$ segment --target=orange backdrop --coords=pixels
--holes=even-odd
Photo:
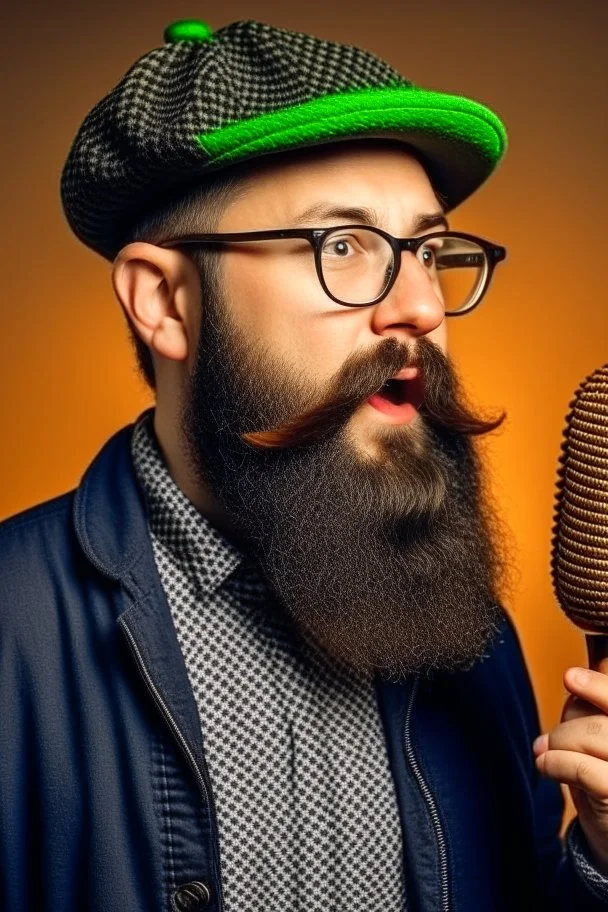
[[[475,401],[490,408],[506,407],[510,420],[487,447],[495,491],[516,543],[517,585],[508,607],[521,634],[545,729],[557,724],[565,695],[561,676],[568,665],[586,662],[583,634],[569,625],[553,598],[548,568],[555,472],[564,415],[579,380],[608,359],[604,233],[606,133],[605,62],[608,56],[608,5],[590,0],[512,0],[508,3],[430,0],[422,4],[388,0],[284,4],[271,0],[209,4],[111,0],[102,5],[24,3],[3,14],[3,111],[1,251],[4,281],[1,345],[3,446],[0,452],[0,518],[72,488],[105,440],[152,402],[136,374],[122,314],[112,292],[109,264],[79,243],[68,229],[59,204],[59,175],[71,142],[83,117],[142,53],[161,44],[164,26],[176,18],[201,17],[214,28],[239,18],[252,18],[367,47],[382,56],[418,85],[474,97],[496,110],[506,123],[511,143],[505,161],[483,189],[452,216],[453,227],[480,234],[508,247],[508,262],[499,265],[491,294],[474,314],[450,323],[452,352]],[[573,811],[569,803],[564,828]]]

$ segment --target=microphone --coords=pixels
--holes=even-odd
[[[571,621],[585,632],[590,668],[608,673],[608,660],[601,668],[602,660],[608,659],[608,363],[596,370],[582,381],[570,402],[563,435],[556,490],[553,535],[551,545],[551,570],[554,592],[561,607]]]

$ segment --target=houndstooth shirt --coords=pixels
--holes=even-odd
[[[196,508],[172,479],[153,430],[154,409],[144,412],[135,423],[131,446],[136,473],[145,495],[154,556],[196,700],[218,821],[221,872],[226,912],[297,912],[403,912],[405,907],[402,833],[396,796],[372,677],[329,662],[300,637],[285,613],[269,610],[269,592],[253,560],[228,541]]]

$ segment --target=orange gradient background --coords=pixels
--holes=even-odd
[[[384,0],[331,3],[225,2],[218,4],[147,2],[45,5],[26,1],[3,15],[3,106],[1,258],[4,284],[1,344],[3,446],[0,452],[0,519],[73,488],[103,443],[153,401],[136,372],[122,313],[112,290],[109,264],[77,241],[66,224],[59,200],[59,177],[68,149],[83,118],[137,58],[163,42],[163,28],[174,19],[198,16],[215,28],[237,19],[252,18],[366,47],[383,57],[417,85],[476,98],[496,111],[507,125],[510,145],[505,161],[482,189],[450,216],[454,228],[475,233],[508,247],[508,260],[497,267],[493,288],[477,312],[449,323],[451,351],[474,401],[489,409],[507,408],[507,425],[488,440],[487,453],[495,493],[516,545],[516,585],[507,607],[519,630],[536,692],[544,731],[558,723],[565,696],[562,675],[567,666],[586,663],[584,637],[562,614],[552,595],[549,561],[555,475],[564,416],[573,391],[587,374],[608,360],[604,225],[606,197],[608,5],[600,2],[552,0],[498,4],[469,1],[412,3]],[[568,802],[564,828],[573,812]]]

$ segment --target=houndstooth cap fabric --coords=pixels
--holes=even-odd
[[[165,29],[163,46],[147,52],[132,65],[114,88],[86,114],[69,151],[60,179],[61,202],[69,225],[81,242],[111,261],[127,240],[131,224],[158,201],[221,168],[264,155],[348,139],[382,137],[402,140],[421,155],[436,191],[446,199],[448,212],[470,195],[493,171],[506,151],[506,129],[497,115],[480,103],[461,96],[429,91],[415,86],[385,62],[366,50],[251,20],[234,22],[214,32],[201,20],[178,20]]]

